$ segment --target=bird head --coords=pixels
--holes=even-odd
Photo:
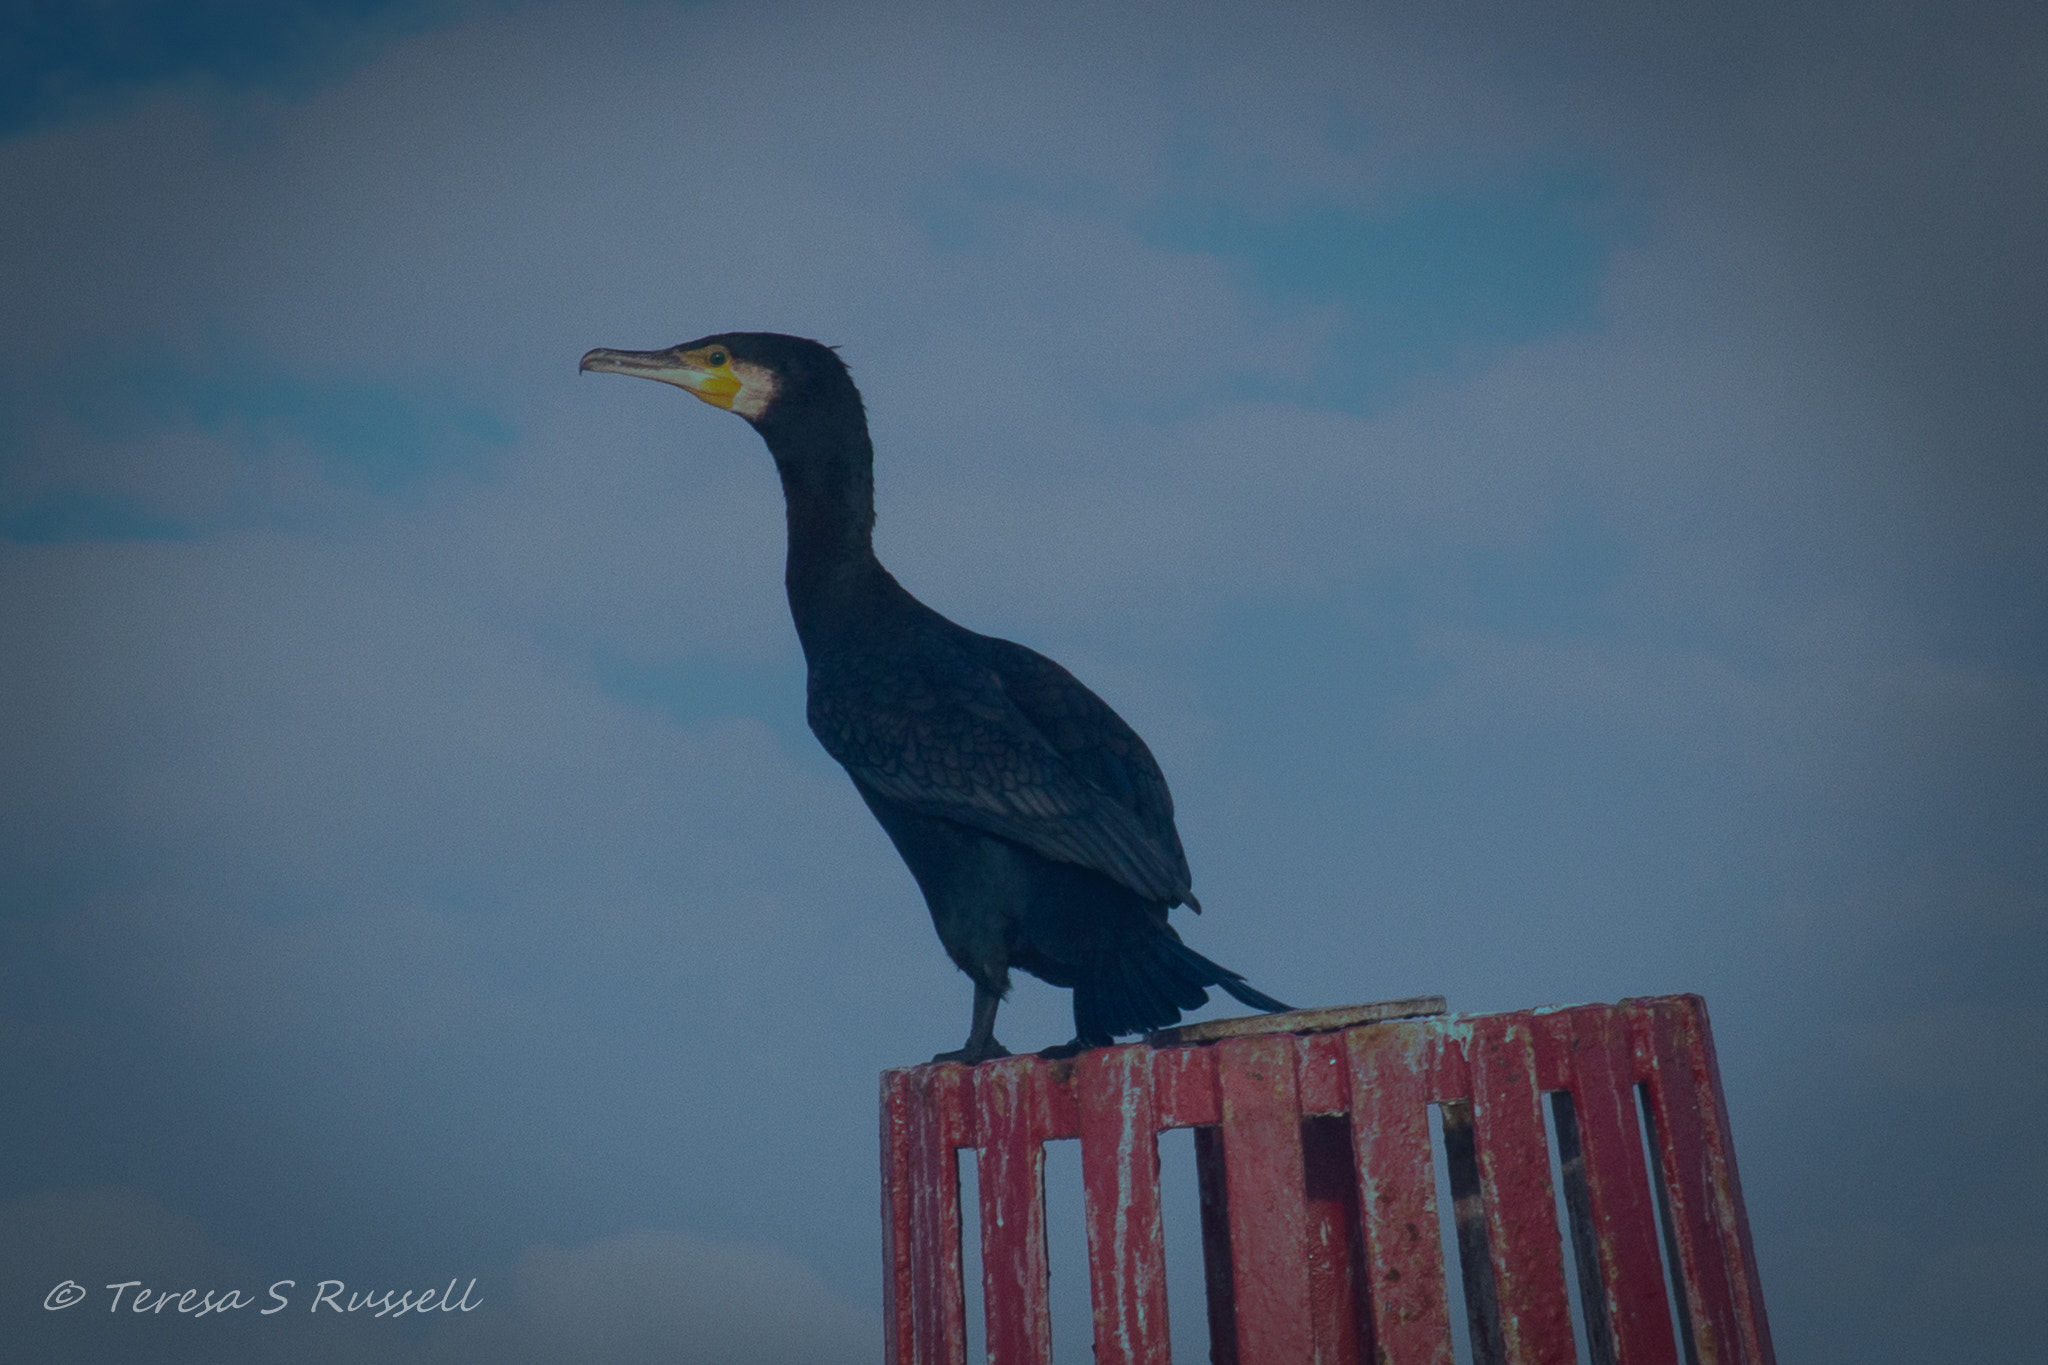
[[[657,351],[638,352],[598,348],[584,354],[578,370],[636,375],[675,385],[713,406],[736,413],[759,426],[774,412],[786,411],[852,388],[844,365],[832,349],[809,339],[773,333],[731,333],[709,336]]]

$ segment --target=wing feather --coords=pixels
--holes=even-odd
[[[808,714],[811,727],[826,749],[867,789],[921,814],[948,819],[1021,844],[1048,858],[1091,868],[1148,899],[1176,905],[1189,898],[1190,879],[1163,777],[1142,742],[1112,710],[1056,664],[1017,645],[953,628],[922,633],[886,652],[825,653],[812,661]]]

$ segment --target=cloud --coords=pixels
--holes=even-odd
[[[0,535],[36,544],[85,539],[181,539],[230,527],[320,518],[352,503],[410,494],[436,472],[486,473],[515,433],[487,409],[417,384],[297,373],[238,344],[217,342],[199,357],[183,357],[164,345],[106,343],[43,359],[39,373],[13,377],[0,442]]]
[[[1461,366],[1481,367],[1502,350],[1567,328],[1591,326],[1608,258],[1622,236],[1613,187],[1591,172],[1549,170],[1472,190],[1439,187],[1415,192],[1365,210],[1343,203],[1308,203],[1276,212],[1262,205],[1202,200],[1186,192],[1172,194],[1140,215],[1139,228],[1149,242],[1172,249],[1207,252],[1227,261],[1244,287],[1296,317],[1329,307],[1338,314],[1326,337],[1323,365],[1302,396],[1354,411],[1381,405],[1408,380]]]
[[[233,434],[244,445],[260,452],[290,439],[305,444],[332,477],[358,480],[374,491],[389,492],[416,477],[428,463],[470,457],[477,446],[505,446],[514,433],[487,411],[459,402],[428,397],[393,384],[306,377],[232,348],[197,365],[160,352],[102,354],[76,357],[62,397],[72,419],[103,440],[128,441],[182,427]],[[113,381],[103,386],[96,381],[103,374]]]
[[[200,0],[196,3],[166,3],[161,0],[110,0],[84,5],[55,0],[33,0],[11,16],[7,58],[0,71],[0,136],[86,113],[118,109],[144,87],[173,82],[211,82],[229,89],[253,87],[295,92],[346,74],[400,38],[452,20],[463,6],[436,0],[283,0],[279,3],[252,3],[247,0]]]
[[[80,540],[183,539],[193,534],[187,524],[161,516],[134,498],[74,489],[59,489],[22,501],[24,505],[0,514],[0,538],[28,543],[46,544]]]

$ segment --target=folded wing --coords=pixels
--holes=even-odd
[[[1170,905],[1191,901],[1189,869],[1173,824],[1171,797],[1156,763],[1140,738],[1104,703],[1057,664],[1021,646],[964,631],[915,632],[898,650],[821,657],[813,661],[808,720],[824,747],[868,790],[923,815],[944,818],[1015,842],[1047,858],[1090,868],[1147,899]]]

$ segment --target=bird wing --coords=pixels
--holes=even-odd
[[[808,711],[810,726],[826,749],[867,789],[921,814],[948,819],[1021,844],[1047,858],[1091,868],[1144,897],[1171,905],[1187,900],[1191,882],[1179,841],[1172,833],[1170,801],[1149,753],[1112,711],[1056,665],[1007,642],[992,641],[946,624],[959,635],[923,631],[890,650],[828,653],[812,661]],[[1066,690],[1067,710],[1097,721],[1071,694],[1086,696],[1135,745],[1158,792],[1141,798],[1144,812],[1120,799],[1119,788],[1146,788],[1143,772],[1114,775],[1115,762],[1097,757],[1071,761],[1010,693],[999,659],[1021,678],[1019,689],[1075,751],[1085,726],[1072,719],[1065,734],[1044,698]],[[1066,689],[1016,665],[1014,656],[982,645],[1005,646],[1059,672]],[[1164,811],[1165,840],[1155,832]]]
[[[1175,823],[1173,801],[1163,773],[1145,742],[1110,706],[1060,664],[1024,646],[994,637],[979,637],[981,656],[995,669],[1011,701],[1076,774],[1135,815],[1143,828],[1172,858],[1182,883],[1191,880]]]

